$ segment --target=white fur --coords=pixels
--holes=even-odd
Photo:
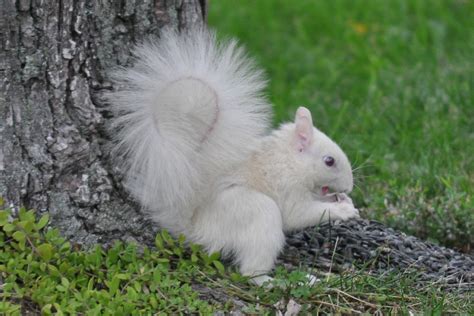
[[[203,29],[180,35],[171,31],[164,32],[157,43],[149,42],[137,47],[134,67],[120,70],[114,76],[116,83],[122,89],[109,95],[115,117],[113,125],[116,145],[113,152],[123,164],[126,174],[125,185],[161,225],[175,234],[183,233],[192,241],[203,245],[208,252],[221,251],[224,255],[233,256],[243,275],[258,276],[254,281],[260,284],[269,279],[265,275],[272,267],[284,244],[284,232],[313,225],[331,218],[345,219],[359,215],[347,194],[352,190],[352,171],[347,158],[341,149],[323,133],[313,127],[311,113],[305,108],[299,108],[294,123],[287,124],[265,137],[270,119],[270,106],[262,94],[265,83],[261,73],[236,45],[235,41],[218,44],[213,33]],[[322,158],[329,154],[337,160],[333,167],[326,166]],[[321,194],[324,185],[339,193],[325,195]]]
[[[115,115],[114,127],[116,146],[113,155],[118,156],[127,171],[126,185],[143,206],[150,209],[159,222],[175,233],[184,232],[184,223],[189,222],[195,208],[209,192],[209,184],[222,173],[245,160],[254,148],[257,141],[268,129],[271,113],[270,106],[261,93],[265,85],[261,71],[255,69],[253,62],[245,57],[243,50],[237,47],[234,40],[220,45],[216,44],[215,35],[205,30],[199,30],[188,34],[179,35],[172,31],[164,32],[158,41],[144,43],[135,49],[136,58],[134,67],[117,71],[114,75],[116,85],[124,88],[109,95]]]

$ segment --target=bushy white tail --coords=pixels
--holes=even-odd
[[[186,218],[190,219],[193,210],[209,192],[210,188],[218,176],[248,158],[256,142],[268,128],[270,115],[270,106],[262,95],[265,84],[262,74],[237,46],[235,40],[218,44],[214,33],[201,29],[182,34],[172,31],[165,31],[156,42],[149,41],[138,46],[135,51],[136,59],[133,67],[119,70],[113,76],[119,90],[108,95],[114,114],[113,130],[116,145],[113,152],[123,163],[126,171],[126,186],[142,205],[156,214],[156,218],[167,226],[178,226]]]

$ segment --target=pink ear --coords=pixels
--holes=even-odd
[[[307,149],[311,143],[313,139],[313,126],[311,114],[307,108],[303,107],[299,107],[296,112],[295,120],[296,130],[295,128],[296,143],[297,149],[301,152]]]

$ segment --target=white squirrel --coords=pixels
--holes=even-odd
[[[219,251],[225,256],[232,256],[243,275],[252,276],[255,283],[260,284],[272,278],[265,275],[272,269],[275,261],[285,242],[284,232],[300,229],[333,219],[346,219],[359,216],[348,194],[353,188],[352,168],[344,152],[326,135],[314,127],[309,110],[303,107],[297,109],[295,122],[282,125],[278,130],[268,133],[272,109],[262,92],[266,84],[261,73],[234,40],[218,43],[212,31],[201,29],[181,34],[169,30],[162,33],[158,41],[141,44],[135,50],[136,59],[133,67],[120,69],[114,75],[115,82],[121,89],[108,95],[115,117],[113,122],[115,145],[113,155],[119,157],[126,171],[125,186],[158,223],[175,235],[184,234],[188,240],[202,245],[210,253]]]

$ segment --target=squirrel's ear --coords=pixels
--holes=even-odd
[[[307,108],[303,107],[299,107],[296,112],[295,121],[295,127],[296,125],[295,131],[296,145],[297,149],[301,152],[307,149],[311,143],[313,138],[313,126],[311,114]]]

